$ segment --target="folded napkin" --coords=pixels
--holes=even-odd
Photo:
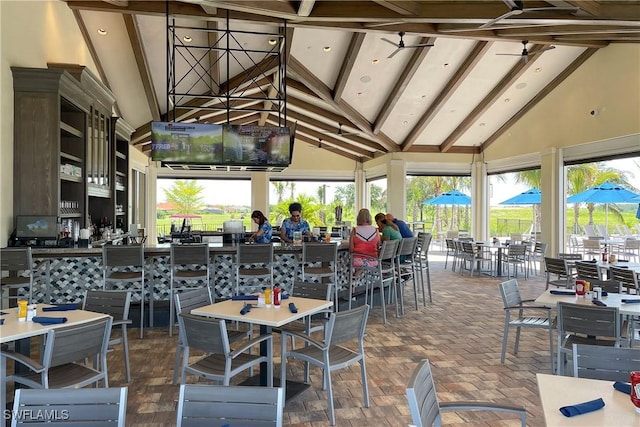
[[[283,300],[288,299],[290,296],[287,294],[281,294],[280,299]]]
[[[631,384],[627,383],[616,381],[613,385],[614,388],[619,391],[630,395],[631,393]]]
[[[567,417],[570,417],[598,410],[604,407],[605,403],[602,398],[599,398],[594,400],[578,404],[565,406],[559,409],[562,414]]]
[[[624,298],[620,300],[622,301],[620,302],[624,303],[628,303],[626,304],[633,303],[640,303],[640,299],[637,298],[633,299],[628,298]]]
[[[592,303],[598,306],[606,307],[607,305],[603,302],[599,300],[592,300]]]
[[[557,295],[576,295],[575,291],[569,290],[550,290],[550,294]]]
[[[0,316],[3,315],[5,315],[9,313],[3,312],[0,311]]]
[[[235,301],[245,301],[258,300],[258,296],[256,295],[235,295],[237,296],[232,296],[231,299]]]
[[[608,296],[608,292],[603,290],[601,293],[601,294],[603,297]]]
[[[61,318],[57,317],[52,317],[36,316],[34,317],[33,317],[32,321],[36,323],[40,323],[42,325],[49,325],[66,323],[68,318],[64,317]]]
[[[43,313],[44,312],[59,311],[70,311],[79,309],[77,304],[61,304],[63,305],[58,305],[50,307],[46,307],[42,308]]]
[[[0,319],[0,325],[3,325],[4,323],[4,319]]]
[[[291,313],[297,313],[298,311],[297,306],[296,308],[295,303],[291,302],[290,304],[289,302],[289,309]]]
[[[247,314],[251,310],[252,306],[249,304],[245,304],[243,308],[241,309],[240,314],[243,315]]]

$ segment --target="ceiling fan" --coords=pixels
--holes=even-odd
[[[524,40],[521,42],[523,45],[523,49],[520,54],[510,53],[498,53],[495,55],[508,56],[521,56],[525,64],[528,62],[529,56],[539,54],[549,50],[555,49],[555,46],[551,45],[540,49],[534,52],[529,52],[527,48],[528,40]]]
[[[338,123],[338,127],[337,132],[328,132],[326,131],[321,133],[332,135],[343,136],[347,136],[358,135],[358,133],[354,132],[346,132],[342,130],[342,124],[340,123]]]
[[[403,38],[406,32],[399,32],[400,40],[398,43],[392,41],[386,38],[382,38],[380,39],[396,47],[396,50],[390,54],[387,58],[391,58],[401,51],[402,49],[409,48],[431,47],[435,45],[431,44],[425,44],[409,45],[405,45]]]
[[[529,8],[525,8],[522,0],[502,0],[511,10],[504,14],[487,22],[479,27],[479,29],[484,29],[492,26],[501,20],[526,13],[549,12],[565,12],[576,13],[581,9],[578,7],[549,7]]]

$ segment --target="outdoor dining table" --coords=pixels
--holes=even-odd
[[[545,422],[547,426],[562,427],[578,426],[582,427],[597,426],[607,426],[616,427],[640,425],[640,414],[636,413],[635,408],[628,395],[615,389],[612,381],[607,381],[564,376],[536,373],[539,394],[542,405]],[[605,403],[604,407],[595,411],[570,417],[564,416],[558,408],[594,400],[601,397]]]
[[[502,243],[497,244],[490,242],[479,241],[474,243],[482,249],[487,249],[491,251],[497,251],[496,258],[495,276],[499,277],[503,276],[502,272],[503,256],[505,249],[508,250],[509,245]]]
[[[44,325],[30,321],[18,322],[18,307],[13,308],[4,309],[0,315],[0,319],[4,319],[3,323],[0,327],[0,344],[15,342],[17,347],[22,340],[26,341],[18,351],[26,350],[25,353],[28,352],[30,346],[29,339],[44,334],[53,329],[81,325],[110,316],[105,314],[81,310],[72,310],[61,312],[57,312],[45,313],[50,317],[63,317],[67,319],[66,323]],[[6,389],[0,386],[0,407],[3,412],[6,408]],[[0,363],[0,377],[5,378],[7,374],[5,358]],[[40,316],[44,307],[53,307],[49,304],[37,304],[36,311]]]
[[[640,295],[634,295],[615,293],[610,293],[600,299],[607,307],[617,307],[621,315],[640,316],[640,303],[626,303],[621,300],[629,300],[640,301]],[[551,294],[552,289],[549,289],[534,300],[536,304],[552,308],[556,308],[558,302],[595,306],[591,298],[586,296],[574,295],[559,295]]]
[[[333,306],[332,301],[298,297],[290,297],[282,301],[280,308],[270,307],[258,307],[253,304],[251,310],[244,314],[240,313],[246,303],[256,303],[257,301],[244,301],[227,300],[191,310],[191,314],[202,316],[213,317],[230,321],[236,321],[260,325],[260,335],[271,333],[272,328],[281,327],[291,322],[316,314]],[[251,378],[242,384],[267,386],[267,364],[262,362],[259,378]],[[287,380],[287,400],[298,394],[308,387],[307,385]],[[263,342],[260,346],[261,355],[267,355],[267,343]],[[290,303],[294,304],[297,310],[294,314],[289,308]],[[278,386],[280,378],[274,378],[274,386]]]

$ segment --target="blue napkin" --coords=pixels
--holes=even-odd
[[[247,314],[251,310],[252,306],[249,304],[245,304],[243,308],[241,309],[240,314],[243,315]]]
[[[49,325],[66,323],[68,318],[64,317],[60,318],[56,317],[51,317],[35,316],[37,317],[33,317],[32,321],[36,323],[40,323],[42,325]]]
[[[613,385],[614,388],[619,391],[625,393],[629,395],[631,394],[631,384],[627,383],[616,381]]]
[[[287,294],[281,294],[280,298],[282,299],[280,300],[284,300],[289,298],[290,296]]]
[[[575,291],[567,290],[550,290],[550,294],[557,295],[574,295],[576,294]]]
[[[608,296],[608,292],[603,290],[601,293],[601,294],[603,297]]]
[[[633,303],[640,303],[640,299],[637,298],[633,299],[628,298],[624,298],[620,300],[622,301],[620,302],[624,303],[628,303],[626,304]]]
[[[599,398],[594,400],[578,404],[565,406],[559,409],[562,414],[567,417],[570,417],[598,410],[604,407],[605,403],[602,398]]]
[[[295,303],[291,302],[290,304],[289,302],[289,309],[291,313],[297,313],[298,311],[297,306],[296,308]]]
[[[3,325],[4,323],[4,319],[0,319],[0,325]]]
[[[61,304],[63,305],[58,305],[50,307],[46,307],[42,308],[43,313],[44,312],[59,311],[70,311],[79,309],[77,304]]]
[[[9,313],[3,312],[0,311],[0,316],[3,315],[5,315]]]
[[[230,298],[234,301],[245,301],[258,300],[258,296],[256,295],[235,295],[237,296],[233,296]]]
[[[599,300],[592,300],[592,303],[598,306],[606,307],[607,305],[603,302]]]

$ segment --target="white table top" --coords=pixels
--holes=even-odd
[[[297,297],[291,297],[282,301],[282,305],[278,308],[256,307],[257,301],[238,301],[228,300],[198,308],[192,310],[190,314],[211,317],[233,321],[237,321],[275,327],[280,327],[295,320],[311,315],[333,306],[333,302],[324,300],[313,299]],[[240,312],[246,303],[251,303],[254,307],[246,314],[241,316]],[[293,302],[298,309],[298,313],[291,313],[289,309],[289,303]]]
[[[634,295],[613,293],[609,293],[607,297],[602,297],[602,301],[609,307],[618,307],[621,314],[636,316],[640,316],[640,303],[629,303],[631,304],[622,303],[622,299],[640,299],[640,295]],[[564,302],[578,304],[582,304],[597,307],[592,302],[591,298],[585,296],[571,295],[556,295],[550,294],[550,290],[547,290],[535,300],[535,304],[543,305],[549,307],[555,308],[558,302]]]
[[[618,391],[613,388],[613,382],[607,381],[543,374],[537,373],[538,389],[542,404],[546,425],[550,427],[575,426],[585,427],[594,426],[640,426],[640,414],[636,413],[635,408],[630,399],[629,395]],[[561,407],[590,401],[601,397],[605,403],[604,408],[592,412],[571,417],[566,417],[558,410]]]
[[[51,329],[82,324],[107,317],[109,316],[105,314],[81,310],[43,312],[41,308],[51,306],[48,304],[37,304],[37,316],[56,317],[66,317],[68,321],[62,324],[47,325],[31,322],[19,322],[17,317],[18,307],[1,310],[7,314],[0,316],[4,320],[4,324],[0,326],[0,344],[44,334]]]

